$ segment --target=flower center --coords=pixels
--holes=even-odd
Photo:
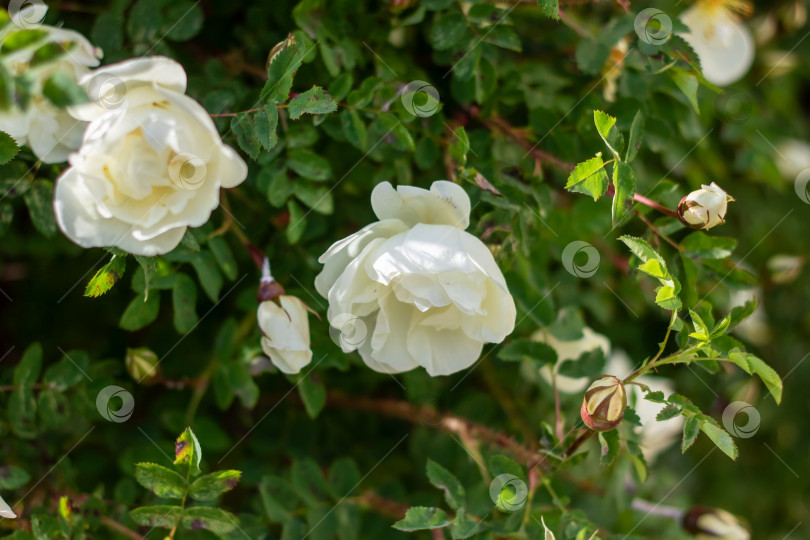
[[[170,179],[175,186],[181,189],[188,190],[195,190],[201,187],[207,175],[207,167],[204,161],[199,157],[190,153],[177,153],[171,158],[168,164],[168,174]]]

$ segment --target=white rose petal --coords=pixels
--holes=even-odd
[[[185,76],[180,65],[168,58],[154,57],[128,61],[99,69],[82,78],[82,84],[88,86],[99,77],[114,74],[119,85],[126,89],[124,99],[108,110],[99,102],[71,110],[78,116],[91,120],[85,131],[80,151],[70,156],[70,166],[56,182],[54,207],[58,225],[70,239],[84,247],[115,246],[134,254],[150,256],[165,253],[175,248],[189,227],[202,226],[218,205],[220,187],[235,187],[247,177],[247,166],[233,149],[223,143],[209,115],[198,102],[178,91],[185,87]],[[166,73],[166,86],[160,82],[160,73]]]
[[[788,139],[780,142],[776,148],[775,164],[782,175],[786,180],[795,181],[796,177],[805,170],[810,168],[810,144],[804,141],[796,139]]]
[[[365,363],[374,370],[389,373],[403,372],[422,366],[433,376],[450,374],[467,368],[479,358],[484,342],[501,342],[514,328],[516,315],[515,306],[502,274],[489,250],[481,241],[463,230],[469,225],[470,200],[461,187],[446,181],[436,181],[429,190],[401,185],[395,190],[388,181],[377,185],[371,195],[372,208],[380,220],[337,242],[319,260],[325,266],[315,281],[317,291],[329,300],[328,319],[339,332],[345,321],[360,321],[366,330],[362,340],[340,340],[345,351],[358,350]]]
[[[683,12],[679,17],[692,31],[681,36],[693,48],[700,58],[703,74],[709,82],[719,86],[730,85],[744,76],[749,70],[754,60],[755,50],[754,38],[750,31],[738,18],[735,14],[724,8],[705,8],[698,4]]]
[[[2,497],[0,497],[0,517],[10,519],[16,518],[16,515],[8,504],[4,501]]]
[[[714,182],[710,185],[702,185],[700,190],[693,191],[682,200],[679,206],[679,213],[685,222],[697,228],[708,229],[724,223],[729,201],[735,200]]]
[[[304,303],[296,297],[282,295],[278,297],[280,305],[273,300],[262,302],[259,306],[257,315],[259,326],[263,334],[261,341],[262,350],[270,357],[273,364],[284,373],[293,374],[299,373],[301,369],[310,363],[312,356],[307,309]]]
[[[26,111],[15,105],[5,111],[0,111],[0,129],[13,137],[21,145],[28,145],[39,159],[46,163],[66,162],[69,154],[80,146],[86,123],[71,116],[67,110],[58,108],[42,95],[44,83],[52,76],[59,73],[77,80],[89,72],[88,68],[98,65],[101,51],[93,47],[85,37],[74,31],[36,23],[32,28],[45,33],[40,44],[61,43],[66,49],[63,54],[51,62],[30,70],[30,64],[36,48],[26,47],[7,54],[4,58],[4,64],[14,76],[26,74],[29,78],[31,98]],[[20,21],[19,29],[7,25],[2,38],[7,38],[10,32],[25,31],[29,24],[43,19],[47,8],[44,4],[33,4],[22,9],[11,19]]]

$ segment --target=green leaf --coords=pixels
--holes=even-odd
[[[212,254],[205,251],[200,251],[193,254],[191,262],[200,283],[207,296],[214,302],[218,301],[220,292],[223,285],[223,277]]]
[[[174,325],[178,333],[183,334],[191,331],[196,325],[199,320],[196,311],[196,299],[197,295],[196,286],[191,278],[186,275],[181,273],[176,275],[176,280],[172,292],[172,301],[174,313]]]
[[[290,518],[290,513],[297,508],[298,500],[298,496],[288,482],[277,476],[269,475],[263,477],[259,486],[259,492],[265,513],[270,521],[276,523],[282,523],[287,522]]]
[[[46,369],[42,379],[44,383],[48,384],[52,389],[60,392],[76,385],[85,377],[90,364],[90,359],[88,355],[85,351],[75,350],[71,350],[66,352],[60,360]]]
[[[173,463],[176,465],[188,464],[193,473],[200,473],[201,451],[201,447],[196,436],[191,428],[187,427],[180,436],[176,439],[175,448],[175,454],[176,458]]]
[[[565,189],[574,192],[582,193],[591,196],[595,201],[605,194],[609,183],[608,178],[602,158],[601,154],[577,165],[568,177]]]
[[[217,535],[223,535],[234,531],[239,525],[239,519],[234,515],[229,512],[218,508],[199,506],[186,508],[182,520],[182,524],[184,528],[192,530],[207,530]]]
[[[205,501],[214,500],[220,496],[224,492],[229,491],[236,487],[241,477],[241,471],[235,470],[224,470],[202,476],[196,479],[191,485],[189,489],[189,493],[190,497],[196,500]]]
[[[614,227],[622,223],[633,214],[633,200],[636,189],[636,182],[633,170],[629,165],[623,162],[615,162],[613,170],[613,184],[615,189],[612,207],[612,222]]]
[[[452,509],[457,510],[466,505],[466,496],[464,487],[455,476],[446,469],[434,461],[428,458],[426,468],[427,477],[432,485],[437,488],[443,490],[447,503]]]
[[[273,101],[277,103],[286,103],[291,89],[294,76],[301,64],[304,56],[307,52],[302,47],[295,39],[285,41],[287,46],[273,56],[268,65],[268,79],[261,93],[261,99],[264,101]]]
[[[657,403],[664,403],[666,402],[664,394],[662,391],[653,391],[645,393],[645,399],[652,402]]]
[[[669,311],[679,311],[682,307],[681,301],[677,295],[675,287],[666,285],[668,286],[663,286],[656,289],[656,293],[655,302],[661,307]]]
[[[129,515],[134,522],[141,526],[153,528],[157,527],[162,528],[169,529],[173,528],[183,514],[183,509],[178,506],[149,506],[137,508],[131,511]]]
[[[52,181],[37,178],[23,196],[24,200],[29,210],[29,214],[34,225],[37,230],[46,237],[51,237],[56,233],[57,227],[53,207],[54,188]]]
[[[311,374],[303,375],[298,385],[298,390],[304,404],[306,411],[310,418],[315,419],[319,414],[325,405],[326,401],[326,391],[325,387],[321,381],[317,379]]]
[[[306,182],[298,181],[293,184],[293,193],[304,204],[316,212],[326,215],[332,214],[334,210],[334,199],[332,193],[332,189],[323,185],[316,185]]]
[[[462,14],[457,12],[446,12],[437,15],[431,28],[429,38],[434,49],[439,50],[444,50],[449,49],[455,45],[460,41],[467,31],[467,25],[466,20]]]
[[[683,437],[681,447],[682,453],[685,453],[688,448],[695,442],[700,430],[700,420],[695,416],[687,416],[683,428]]]
[[[154,294],[150,295],[145,298],[138,293],[131,301],[123,313],[119,321],[119,326],[123,329],[131,332],[141,329],[154,321],[158,316],[160,305],[160,298],[159,294]]]
[[[15,139],[3,131],[0,131],[0,165],[4,165],[10,162],[16,156],[20,149],[15,140]]]
[[[697,114],[701,114],[697,98],[697,93],[699,85],[699,80],[695,75],[681,68],[674,67],[666,71],[666,72],[676,85],[687,98],[690,104]]]
[[[353,109],[345,109],[339,113],[342,130],[344,135],[351,144],[361,150],[365,150],[367,143],[367,130],[365,125],[357,112]]]
[[[144,462],[135,464],[135,477],[139,484],[162,498],[173,498],[180,499],[184,497],[186,492],[186,480],[175,471],[166,467],[153,463]]]
[[[306,228],[306,216],[301,208],[302,207],[293,200],[288,200],[287,205],[289,216],[289,223],[286,230],[286,236],[287,240],[290,244],[294,244],[298,242]]]
[[[644,116],[640,109],[636,114],[632,123],[630,130],[629,140],[625,157],[625,161],[628,163],[632,162],[635,158],[642,144],[644,128]]]
[[[686,256],[704,259],[722,259],[731,255],[737,244],[737,240],[733,238],[715,237],[710,236],[701,231],[695,231],[684,238],[680,243],[683,252]]]
[[[37,410],[37,404],[35,396],[31,388],[23,386],[18,386],[12,393],[8,402],[8,419],[13,432],[17,437],[25,439],[32,439],[36,437],[38,433],[36,422]]]
[[[237,265],[232,252],[227,242],[223,236],[216,236],[208,240],[208,245],[220,269],[227,278],[232,281],[236,279],[237,275]]]
[[[729,360],[739,366],[750,375],[757,375],[763,382],[773,397],[777,404],[781,403],[783,384],[777,372],[761,359],[752,354],[738,351],[734,351],[729,354]]]
[[[41,344],[37,342],[27,347],[23,354],[23,356],[13,371],[13,382],[15,386],[20,386],[25,387],[35,384],[40,375],[43,361],[43,352]]]
[[[723,429],[707,421],[705,421],[700,424],[700,428],[715,444],[721,450],[733,460],[736,460],[738,456],[738,450],[731,436]]]
[[[421,530],[444,528],[452,523],[443,509],[432,507],[412,507],[407,510],[405,518],[394,524],[392,528],[405,532],[411,532]]]
[[[415,144],[409,130],[393,113],[380,113],[377,118],[387,135],[391,137],[392,145],[395,148],[402,151],[413,152],[415,149]]]
[[[600,452],[600,463],[604,466],[610,465],[618,455],[620,448],[620,439],[617,429],[598,433],[601,451]]]
[[[665,421],[669,419],[673,418],[677,416],[681,413],[681,409],[675,404],[668,403],[664,408],[662,408],[656,416],[656,421]]]
[[[613,155],[617,162],[621,161],[618,149],[613,146],[616,136],[611,133],[616,123],[616,118],[609,115],[599,110],[594,110],[594,122],[600,136]]]
[[[487,42],[503,48],[517,52],[521,52],[522,50],[520,39],[512,28],[502,25],[491,27],[491,31],[487,32],[485,40]]]
[[[77,82],[75,78],[65,73],[58,72],[52,75],[45,81],[42,90],[43,95],[57,107],[64,108],[73,105],[87,103],[89,99],[86,92]]]
[[[538,0],[538,4],[543,14],[556,20],[559,20],[559,0]]]
[[[467,161],[467,155],[470,149],[470,141],[465,129],[463,126],[458,126],[453,132],[449,149],[452,160],[460,166],[464,166]]]
[[[170,40],[175,41],[186,41],[196,36],[203,27],[204,17],[198,2],[190,0],[172,0],[172,2],[168,3],[163,14],[168,28],[165,32],[165,37]]]
[[[293,518],[284,524],[282,531],[281,540],[300,540],[306,537],[308,533],[306,524],[298,518]]]
[[[477,534],[482,533],[490,527],[485,523],[468,517],[464,508],[463,507],[458,509],[456,515],[453,520],[450,531],[452,540],[459,540],[469,538]]]
[[[156,38],[162,24],[162,18],[160,13],[159,4],[153,0],[140,0],[134,4],[127,17],[127,32],[133,42],[140,43],[147,43],[152,41]]]
[[[319,86],[316,85],[306,92],[299,94],[289,102],[288,107],[290,118],[294,120],[299,118],[303,114],[310,114],[314,115],[331,113],[337,110],[337,104],[334,99]]]
[[[30,481],[30,475],[24,470],[18,467],[12,466],[2,466],[0,469],[0,488],[10,490],[18,489]]]
[[[332,494],[336,500],[340,500],[347,496],[355,489],[361,481],[361,477],[360,472],[356,463],[352,458],[346,457],[335,460],[330,468],[328,476],[328,484]]]
[[[554,364],[557,360],[557,354],[555,349],[547,344],[526,338],[512,339],[505,345],[499,348],[497,352],[497,357],[502,360],[507,361],[520,361],[527,360],[533,362],[538,367],[548,364]]]
[[[246,113],[239,113],[232,118],[230,127],[236,136],[239,147],[254,160],[258,157],[261,144],[259,139],[252,118]]]
[[[291,475],[293,488],[301,499],[309,505],[315,505],[321,502],[329,499],[329,489],[319,467],[315,461],[311,459],[297,459],[293,461]]]
[[[329,161],[307,148],[297,148],[289,151],[288,155],[287,164],[291,169],[299,175],[310,180],[321,181],[328,180],[332,174],[331,166]]]
[[[277,129],[278,123],[278,111],[275,102],[271,102],[256,111],[253,118],[254,133],[260,144],[266,151],[272,150],[278,143]]]
[[[110,290],[115,283],[123,276],[126,266],[126,256],[121,256],[113,255],[111,260],[98,271],[89,282],[85,289],[84,296],[93,297],[98,297]]]

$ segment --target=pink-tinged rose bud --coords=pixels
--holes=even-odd
[[[678,214],[682,222],[694,228],[701,229],[709,229],[717,225],[724,224],[728,203],[735,200],[714,182],[710,185],[702,185],[700,190],[693,191],[681,200],[678,209]]]
[[[683,516],[683,527],[698,540],[750,540],[751,535],[746,524],[739,518],[722,509],[717,509],[701,507],[694,507]]]
[[[584,423],[591,429],[597,431],[609,431],[617,427],[621,421],[627,405],[627,398],[625,389],[621,380],[613,376],[603,376],[593,382],[586,391],[581,408],[581,417]]]

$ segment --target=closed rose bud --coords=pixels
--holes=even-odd
[[[141,348],[127,349],[125,360],[126,369],[133,379],[142,384],[148,385],[153,383],[160,377],[159,358],[154,352],[147,348],[143,347]]]
[[[747,527],[743,521],[725,510],[700,507],[694,507],[683,516],[683,527],[699,540],[750,540],[751,536]]]
[[[597,431],[609,431],[618,426],[622,419],[627,405],[627,398],[625,389],[621,380],[613,376],[603,376],[593,382],[586,391],[581,408],[581,416],[584,423],[591,429]]]
[[[694,228],[703,229],[709,229],[717,225],[724,223],[728,202],[735,200],[730,196],[714,182],[710,185],[702,185],[700,190],[694,191],[682,199],[678,208],[678,214],[682,222]]]

